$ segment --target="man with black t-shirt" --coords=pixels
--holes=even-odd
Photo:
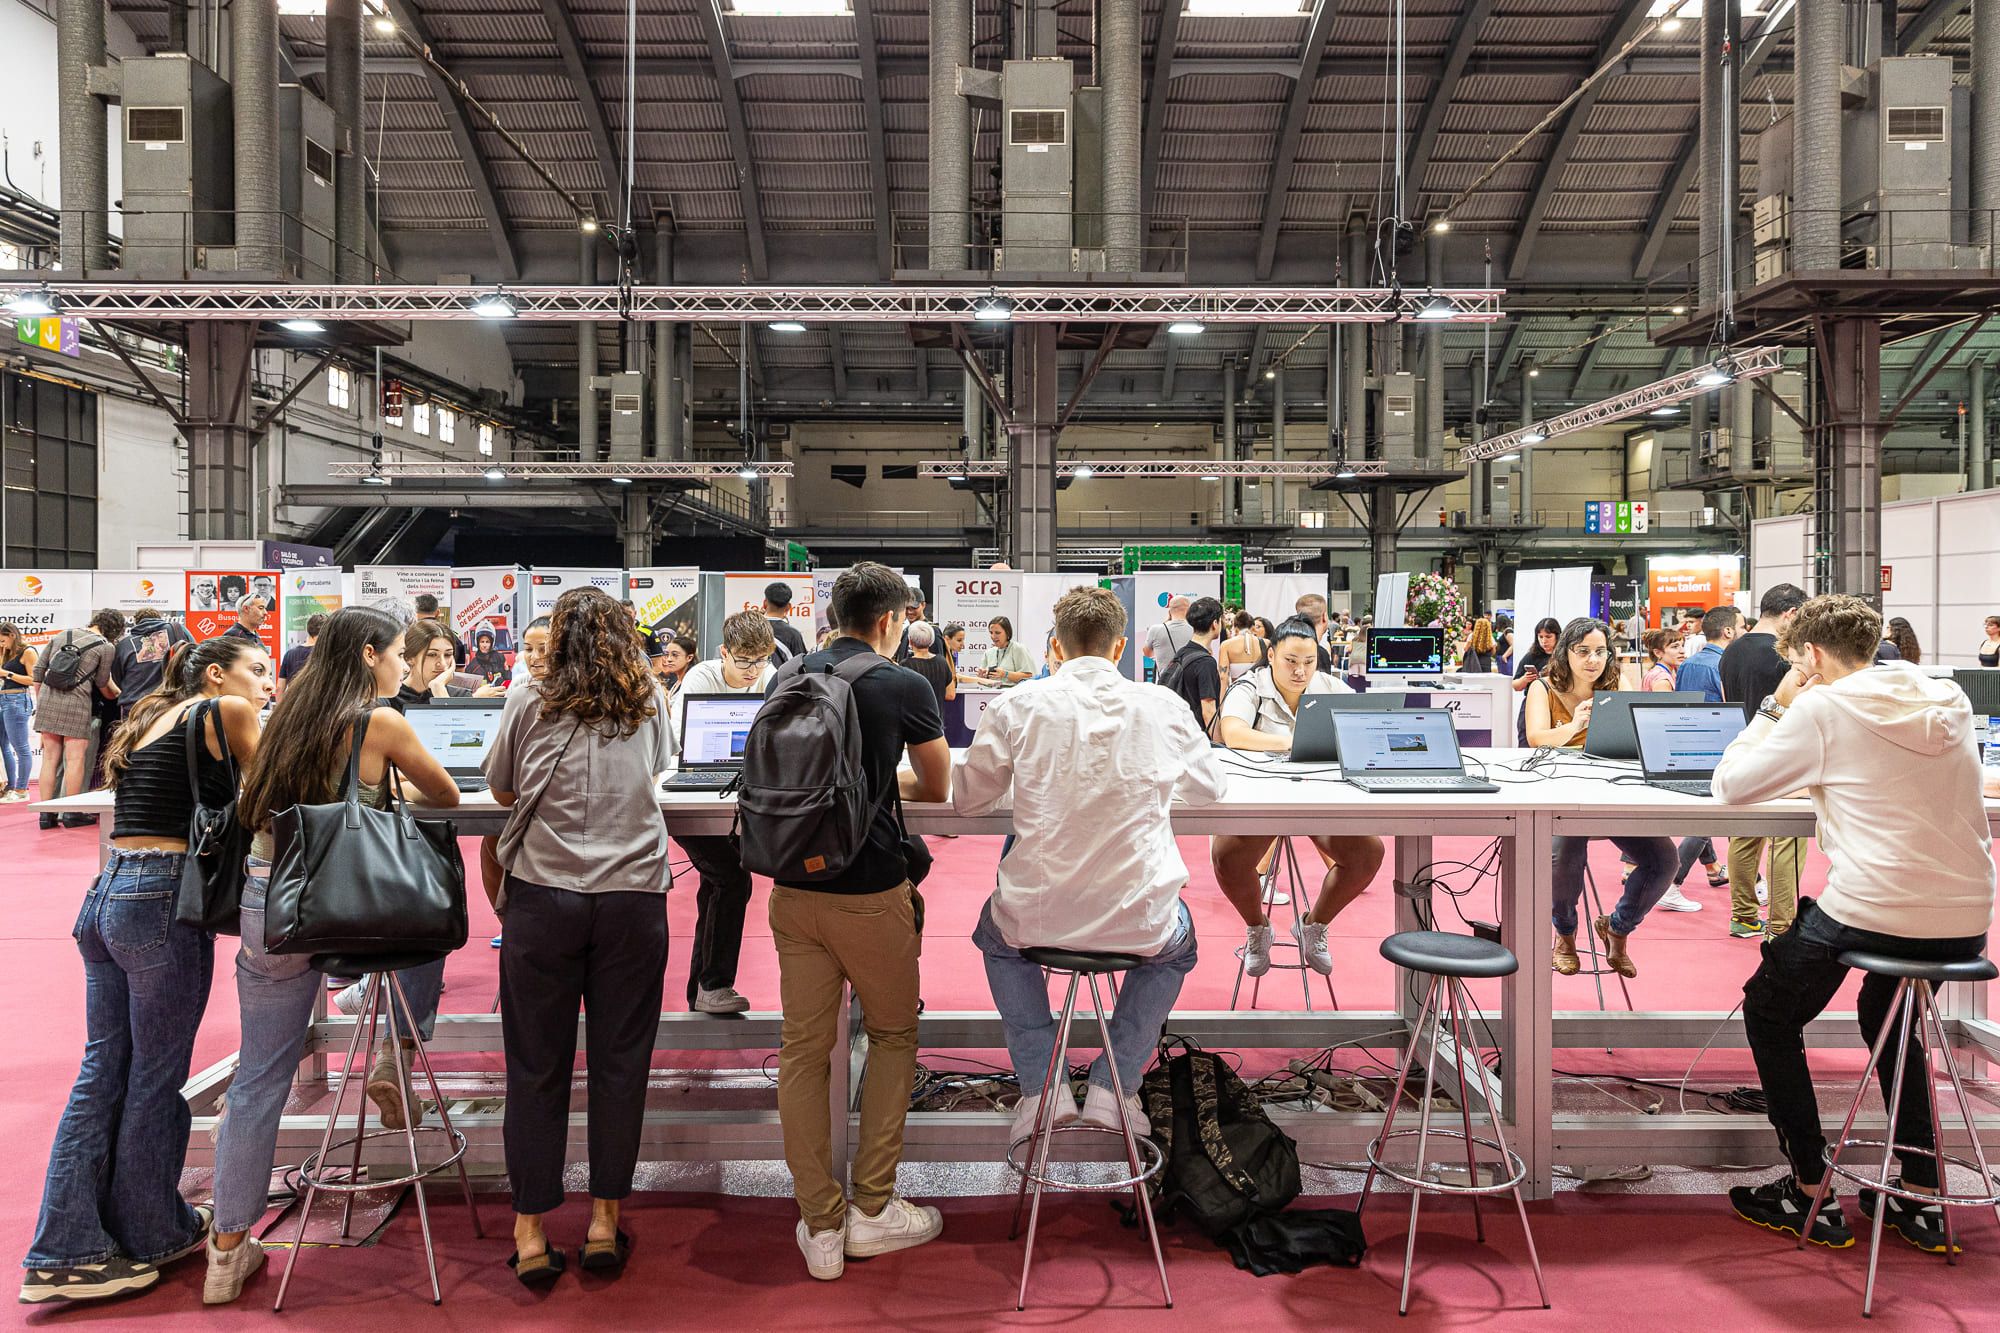
[[[1221,694],[1220,670],[1214,655],[1213,645],[1221,627],[1223,608],[1219,600],[1210,596],[1193,600],[1185,618],[1193,636],[1192,641],[1181,648],[1163,668],[1163,675],[1171,671],[1168,682],[1176,693],[1188,703],[1197,724],[1205,734],[1213,734],[1213,725]]]
[[[793,594],[789,585],[779,580],[766,586],[763,605],[764,614],[769,621],[778,647],[773,661],[779,665],[806,654],[806,645],[798,629],[790,623],[789,615]]]
[[[116,645],[110,679],[118,686],[120,704],[127,709],[158,687],[168,659],[176,645],[192,641],[189,632],[179,623],[167,620],[154,608],[141,608],[124,637]]]
[[[842,1275],[845,1256],[877,1255],[925,1243],[942,1232],[938,1210],[908,1203],[894,1189],[918,1048],[920,909],[896,801],[948,801],[951,757],[935,695],[924,677],[886,660],[851,683],[873,818],[864,847],[843,874],[810,886],[773,885],[768,914],[779,959],[783,1021],[777,1096],[787,1159],[802,1217],[795,1235],[812,1277],[830,1281]],[[830,621],[837,634],[827,648],[796,658],[777,673],[773,683],[799,671],[825,671],[857,656],[891,654],[900,640],[907,589],[900,575],[876,562],[863,562],[840,574],[831,592]],[[848,1202],[832,1169],[829,1059],[844,1025],[840,999],[843,982],[854,988],[871,1048],[859,1106],[859,1140],[852,1162],[853,1203]],[[899,776],[898,765],[907,750],[912,772]]]
[[[1805,843],[1804,838],[1733,837],[1729,840],[1728,867],[1732,904],[1731,937],[1758,938],[1787,931],[1797,914],[1798,884]],[[1755,629],[1737,636],[1723,651],[1718,667],[1724,700],[1741,706],[1747,719],[1753,719],[1758,706],[1791,673],[1791,665],[1778,651],[1777,636],[1807,600],[1807,594],[1794,584],[1778,584],[1763,592]],[[1768,923],[1760,919],[1756,888],[1767,842],[1770,846],[1768,879]]]

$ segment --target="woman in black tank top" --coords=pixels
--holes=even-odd
[[[2000,616],[1990,616],[1985,619],[1984,626],[1985,637],[1976,651],[1978,664],[1981,668],[2000,668]]]
[[[177,1190],[187,1144],[186,1109],[180,1100],[210,984],[214,953],[212,933],[177,923],[174,910],[195,794],[188,780],[184,726],[203,700],[216,700],[218,727],[203,729],[197,770],[205,795],[234,795],[211,789],[212,771],[222,771],[222,744],[246,764],[258,747],[257,713],[272,694],[274,677],[268,655],[252,640],[220,638],[175,649],[159,688],[140,702],[110,743],[104,760],[115,809],[110,858],[87,893],[74,932],[85,965],[88,1047],[54,1139],[36,1234],[26,1259],[23,1301],[93,1299],[157,1284],[160,1264],[200,1251],[209,1231],[212,1211],[188,1207]]]

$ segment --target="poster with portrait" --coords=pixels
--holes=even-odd
[[[466,646],[466,670],[493,684],[508,680],[523,624],[520,611],[526,600],[527,572],[514,566],[458,568],[451,570],[450,606],[452,627]]]
[[[313,615],[331,615],[343,605],[341,571],[336,567],[295,567],[282,572],[280,583],[281,647],[286,650],[303,645],[307,639],[307,624]]]
[[[393,616],[406,626],[417,618],[416,599],[424,594],[436,598],[442,610],[449,605],[451,571],[443,567],[427,566],[358,566],[355,571],[356,587],[355,604],[375,608]]]
[[[150,611],[171,622],[183,623],[186,615],[185,577],[183,571],[155,570],[101,570],[91,573],[90,601],[93,608],[119,609],[131,622],[140,612]]]
[[[278,570],[205,570],[186,572],[186,617],[184,623],[195,643],[222,635],[237,622],[236,605],[244,596],[254,594],[265,599],[266,610],[258,629],[258,637],[274,659],[280,656],[279,641]]]
[[[82,626],[90,614],[91,576],[88,571],[8,569],[0,572],[0,621],[14,622],[27,645],[39,649],[64,629]]]
[[[635,568],[626,573],[626,595],[634,603],[639,625],[650,631],[660,640],[682,636],[699,641],[700,614],[699,569],[692,567]]]
[[[530,618],[550,614],[557,599],[565,592],[577,587],[595,587],[617,601],[624,597],[624,571],[616,569],[588,568],[538,568],[532,573]]]

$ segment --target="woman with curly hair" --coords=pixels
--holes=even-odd
[[[546,672],[510,690],[484,769],[496,802],[512,809],[495,851],[505,874],[496,908],[503,919],[500,994],[508,1085],[503,1144],[516,1215],[511,1266],[522,1283],[537,1287],[557,1281],[567,1262],[544,1234],[544,1215],[561,1206],[579,1004],[586,1012],[589,1052],[586,1101],[591,1219],[579,1256],[581,1267],[613,1276],[622,1269],[632,1241],[619,1227],[620,1204],[632,1189],[667,956],[668,843],[655,792],[674,750],[664,698],[623,607],[599,589],[585,587],[565,592],[553,607]]]

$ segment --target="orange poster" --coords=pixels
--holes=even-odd
[[[1665,623],[1677,624],[1691,616],[1698,617],[1714,607],[1731,604],[1740,586],[1740,558],[1732,556],[1717,557],[1656,558],[1648,564],[1648,628],[1660,628]]]

